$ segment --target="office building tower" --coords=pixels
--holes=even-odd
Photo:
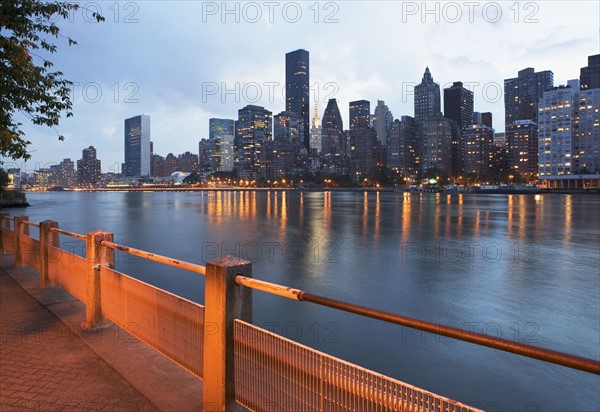
[[[386,146],[389,135],[390,128],[393,120],[393,116],[387,105],[382,100],[378,100],[374,111],[373,120],[373,126],[377,134],[377,137],[383,146]]]
[[[224,135],[234,135],[234,123],[235,123],[233,119],[227,119],[209,118],[209,140],[213,140],[220,137]]]
[[[421,168],[424,176],[436,174],[436,176],[443,174],[450,177],[452,174],[452,148],[453,134],[456,128],[453,121],[442,116],[438,115],[424,120],[420,122],[421,153]]]
[[[583,175],[591,174],[600,175],[600,87],[592,89],[583,89],[579,91],[578,114],[576,119],[575,140],[574,160],[576,167],[577,173]]]
[[[199,173],[205,174],[210,173],[211,169],[211,164],[210,149],[211,143],[209,139],[201,139],[199,142],[199,153],[197,157],[197,169]],[[182,154],[177,159],[178,170],[184,172],[183,168],[190,166],[182,164]],[[188,162],[192,161],[192,157],[190,156],[188,151]]]
[[[598,55],[588,56],[588,65],[580,69],[580,89],[583,90],[592,89],[596,89],[600,88],[600,54],[596,54]]]
[[[349,131],[350,134],[348,155],[350,162],[351,172],[355,180],[362,175],[366,174],[372,169],[377,166],[377,159],[380,149],[380,145],[375,130],[369,127],[359,127]]]
[[[322,127],[322,154],[327,155],[340,155],[345,153],[345,139],[343,131],[343,125],[341,116],[336,99],[329,99],[328,103],[323,116]]]
[[[321,121],[319,116],[317,104],[315,104],[314,109],[312,121],[312,125],[310,134],[311,138],[311,142],[310,144],[311,150],[316,150],[318,154],[321,152],[322,138],[322,132]]]
[[[231,119],[223,119],[211,118],[209,121],[209,141],[208,145],[210,170],[213,172],[222,171],[229,171],[233,170],[229,165],[223,166],[224,157],[231,156],[233,155],[229,153],[222,153],[223,150],[233,150],[229,143],[229,142],[235,135],[235,121]],[[231,162],[230,157],[225,162]]]
[[[128,177],[150,177],[150,116],[144,115],[140,115],[125,120],[125,137],[124,141],[125,155],[125,161],[123,165],[123,174]]]
[[[264,143],[269,140],[272,140],[272,113],[263,107],[254,105],[248,105],[238,111],[238,119],[235,124],[236,134],[236,148],[237,156],[235,169],[241,179],[250,180],[259,179],[265,175],[264,167]]]
[[[438,84],[433,81],[433,78],[428,67],[427,67],[424,73],[421,84],[415,86],[414,103],[415,121],[418,123],[429,118],[441,115],[441,109],[440,88]]]
[[[538,142],[537,128],[538,102],[545,91],[553,88],[553,73],[549,71],[535,72],[534,68],[527,68],[518,72],[518,77],[504,80],[505,126],[505,130],[508,146],[510,163],[515,172],[523,174],[532,179],[537,176],[538,152],[537,148]],[[532,142],[523,142],[525,135]],[[533,125],[523,121],[532,121]]]
[[[466,173],[471,173],[477,175],[479,179],[489,178],[492,174],[494,165],[493,160],[496,149],[493,142],[494,134],[494,130],[486,125],[480,123],[467,126],[462,132],[464,160],[463,171]]]
[[[573,154],[574,123],[578,101],[579,84],[577,80],[566,87],[558,87],[545,92],[538,105],[538,171],[540,179],[548,175],[571,175],[575,168],[573,160]]]
[[[552,188],[598,188],[600,181],[600,88],[590,89],[581,87],[578,79],[568,81],[568,86],[562,86],[546,91],[539,102],[538,133],[539,179],[542,186]]]
[[[534,68],[527,68],[518,72],[518,77],[504,80],[505,125],[505,127],[514,122],[520,120],[531,120],[537,124],[538,102],[545,91],[553,88],[553,73],[550,71],[535,72]]]
[[[354,130],[360,128],[370,128],[370,102],[366,100],[360,100],[356,101],[350,102],[349,107],[349,114],[350,130]]]
[[[82,158],[77,161],[77,171],[79,184],[84,185],[94,185],[100,180],[101,170],[101,161],[97,157],[96,150],[92,145],[82,150]]]
[[[457,122],[462,130],[473,123],[474,101],[473,92],[464,87],[462,82],[454,82],[452,86],[444,89],[444,116]]]
[[[413,117],[407,116],[402,116],[401,119],[395,119],[392,123],[389,134],[387,149],[388,167],[393,170],[397,170],[401,176],[409,178],[414,178],[419,170],[419,164],[420,160],[418,156],[416,133],[416,125]]]
[[[538,168],[538,130],[537,123],[531,120],[517,120],[507,126],[505,133],[507,139],[509,163],[512,171],[526,177],[532,177],[537,176]]]
[[[452,175],[457,176],[461,174],[465,156],[464,149],[465,147],[463,135],[463,130],[474,123],[474,114],[473,107],[474,103],[473,92],[464,87],[462,82],[454,82],[452,86],[444,89],[444,117],[453,120],[458,127],[458,131],[454,135],[452,146]]]
[[[309,51],[300,49],[286,54],[286,111],[295,113],[301,117],[303,128],[302,142],[308,152],[310,149],[310,129],[309,125],[310,105],[309,96],[310,98],[309,67]]]

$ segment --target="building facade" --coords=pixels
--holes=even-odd
[[[302,136],[302,142],[308,152],[310,149],[310,125],[309,121],[310,111],[310,80],[309,51],[300,49],[286,54],[286,111],[297,114],[301,118],[303,127]]]
[[[453,130],[453,121],[444,117],[440,115],[426,119],[420,123],[420,138],[422,139],[421,162],[420,161],[423,177],[433,173],[439,174],[452,175],[452,152]]]
[[[95,185],[100,180],[101,174],[101,161],[97,157],[96,150],[92,145],[82,150],[82,158],[77,161],[77,165],[78,183],[81,185]]]
[[[127,177],[150,177],[150,156],[151,152],[150,143],[150,116],[144,115],[140,115],[125,120],[125,137],[124,141],[125,157],[125,161],[123,165],[123,175]]]
[[[329,99],[328,104],[323,115],[322,130],[322,142],[321,151],[323,155],[341,155],[345,153],[345,142],[343,134],[343,124],[340,111],[336,99]]]
[[[414,118],[409,116],[402,116],[402,119],[396,119],[392,122],[387,143],[387,151],[388,167],[393,170],[397,170],[402,176],[414,180],[418,174],[420,160],[418,155],[416,133],[416,124]]]
[[[600,88],[600,54],[596,54],[598,55],[588,56],[588,65],[580,69],[580,86],[581,90],[596,89]]]
[[[530,121],[537,125],[538,109],[538,103],[545,91],[553,88],[553,73],[549,71],[535,72],[534,68],[527,68],[518,72],[518,77],[504,80],[505,128],[506,137],[508,146],[510,163],[515,172],[520,173],[534,181],[537,176],[538,150],[537,151],[538,141],[537,128],[526,124],[522,121]],[[523,142],[525,135],[532,142]]]
[[[425,71],[420,84],[415,86],[414,91],[414,117],[416,122],[418,123],[435,116],[439,116],[441,113],[441,108],[440,89],[439,84],[435,83],[428,67],[427,67]]]
[[[471,125],[462,130],[464,147],[463,151],[464,155],[464,163],[463,168],[464,172],[478,175],[481,178],[489,178],[494,173],[494,156],[497,152],[493,142],[494,136],[494,130],[486,125],[480,123]]]
[[[382,100],[378,100],[374,111],[373,120],[373,126],[377,134],[377,137],[382,146],[387,146],[387,139],[389,138],[390,128],[392,124],[393,120],[393,116],[387,105]]]
[[[245,180],[252,180],[262,178],[266,175],[264,162],[266,153],[264,147],[266,141],[272,140],[272,113],[261,106],[249,105],[238,111],[238,119],[235,126],[236,132],[236,146],[237,158],[235,162],[235,169],[238,173],[238,177]]]

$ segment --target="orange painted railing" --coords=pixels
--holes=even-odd
[[[6,253],[14,253],[16,265],[28,265],[39,271],[41,288],[52,282],[62,287],[86,304],[86,323],[92,328],[104,317],[114,322],[204,380],[203,391],[205,410],[234,409],[236,402],[251,410],[284,409],[313,410],[376,410],[473,411],[477,409],[429,392],[338,359],[252,325],[252,289],[299,301],[305,301],[376,319],[542,360],[600,375],[600,362],[594,360],[449,327],[434,323],[376,310],[252,278],[250,262],[226,256],[203,266],[114,243],[112,233],[97,231],[83,235],[59,229],[57,222],[45,221],[38,224],[29,222],[27,216],[15,216],[12,231],[9,217],[0,215],[0,248]],[[206,276],[205,305],[200,305],[133,278],[114,269],[114,249],[123,252]],[[86,258],[67,252],[59,247],[59,234],[86,241]],[[29,227],[39,228],[39,241],[29,236]]]

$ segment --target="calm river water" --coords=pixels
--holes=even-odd
[[[63,229],[83,233],[101,228],[114,232],[116,242],[201,264],[227,253],[251,260],[255,277],[358,304],[600,360],[600,196],[588,195],[466,195],[346,192],[211,191],[207,192],[82,192],[28,193],[31,208],[11,210],[11,214],[27,214],[32,221],[56,220]],[[255,291],[254,323],[307,345],[425,389],[493,411],[600,411],[600,378],[593,375],[372,320],[306,303],[290,301]],[[117,269],[192,300],[203,302],[203,277],[123,255],[117,255]],[[81,243],[64,238],[62,246],[83,254]]]

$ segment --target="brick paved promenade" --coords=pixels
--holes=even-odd
[[[22,284],[36,285],[30,269],[6,267],[6,255],[3,255],[0,277],[0,411],[114,411],[201,410],[201,381],[113,325],[83,336],[78,320],[84,317],[79,313],[84,305],[77,301],[64,302],[65,292],[56,288],[36,292],[44,299],[62,301],[54,304],[65,316],[60,319],[54,313],[23,289],[13,276]],[[122,374],[130,375],[138,388],[133,386]],[[97,351],[106,355],[112,365],[98,355]],[[119,364],[122,373],[116,370],[115,364]]]

